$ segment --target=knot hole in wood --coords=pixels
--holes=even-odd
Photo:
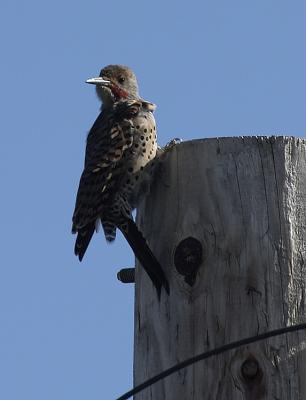
[[[199,240],[192,237],[187,237],[178,244],[175,251],[174,258],[174,264],[178,273],[184,276],[185,282],[191,286],[193,286],[196,280],[197,273],[203,259],[203,250],[202,245]]]
[[[257,359],[253,355],[249,355],[245,361],[241,365],[241,375],[248,393],[252,393],[253,398],[260,399],[264,396],[265,392],[265,386],[263,380],[263,371]]]

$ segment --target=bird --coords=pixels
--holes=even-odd
[[[101,102],[101,111],[94,123],[87,136],[84,168],[80,179],[72,221],[72,233],[77,234],[74,251],[81,262],[94,233],[101,223],[107,242],[114,242],[117,228],[121,231],[141,264],[149,276],[160,298],[162,286],[169,295],[169,285],[162,268],[133,219],[132,213],[141,199],[143,183],[148,179],[147,168],[156,155],[157,147],[157,136],[155,119],[153,115],[156,105],[143,99],[139,95],[137,79],[134,73],[129,67],[121,65],[108,65],[101,70],[98,77],[89,79],[85,82],[95,85],[97,95]]]

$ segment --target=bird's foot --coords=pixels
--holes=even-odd
[[[181,143],[182,143],[183,140],[180,138],[174,138],[169,142],[167,143],[163,149],[165,151],[167,151],[171,149],[175,146]]]

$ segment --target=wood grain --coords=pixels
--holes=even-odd
[[[305,321],[306,251],[306,140],[290,137],[241,137],[197,140],[183,143],[172,148],[162,163],[150,193],[139,207],[137,220],[154,253],[161,262],[170,284],[170,297],[163,292],[159,303],[154,288],[142,268],[136,268],[134,381],[136,385],[175,364],[202,352],[233,341],[281,327]],[[135,396],[135,400],[179,400],[306,399],[306,364],[305,347],[306,333],[302,332],[279,337],[218,356],[191,366],[165,379]],[[192,287],[174,267],[174,253],[180,242],[189,236],[200,241],[203,251],[203,259]],[[245,379],[241,369],[245,360],[258,362],[258,372],[253,379]]]

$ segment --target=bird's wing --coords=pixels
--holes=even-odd
[[[133,132],[134,128],[132,118],[137,115],[142,105],[141,101],[134,100],[118,102],[111,110],[107,110],[99,115],[88,135],[86,148],[85,165],[80,181],[73,218],[73,224],[72,231],[75,232],[89,224],[94,222],[102,214],[104,204],[110,199],[120,178],[121,162],[125,152],[133,143]]]

